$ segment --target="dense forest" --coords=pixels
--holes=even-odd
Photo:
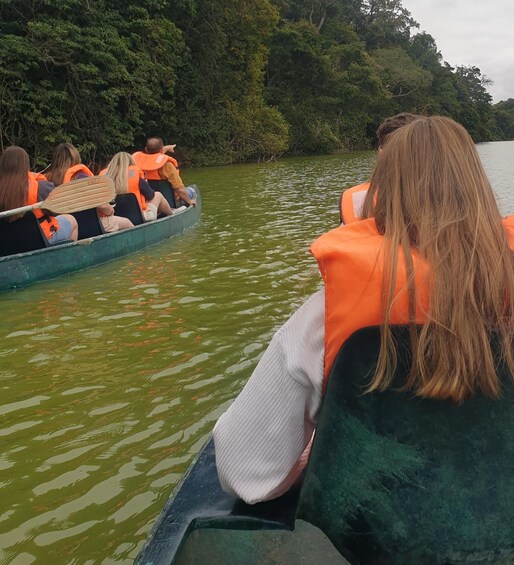
[[[514,99],[493,105],[487,90],[488,80],[477,67],[451,66],[444,62],[431,35],[425,33],[398,0],[0,0],[0,145],[19,144],[34,156],[36,165],[47,164],[53,147],[64,140],[78,145],[86,162],[105,160],[116,151],[138,147],[147,135],[162,135],[167,142],[179,143],[181,160],[192,165],[219,164],[255,159],[270,159],[282,154],[321,153],[372,147],[376,128],[383,118],[401,111],[449,115],[464,125],[476,141],[514,139]]]

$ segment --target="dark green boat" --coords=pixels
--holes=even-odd
[[[18,253],[0,257],[0,291],[22,288],[37,282],[51,279],[116,259],[158,243],[163,240],[180,234],[198,222],[201,212],[201,196],[196,186],[197,193],[197,205],[180,211],[173,215],[117,232],[89,237],[73,242],[43,248],[23,253]]]
[[[200,564],[218,565],[297,564],[427,565],[467,563],[514,564],[514,389],[509,372],[498,355],[498,375],[504,392],[498,401],[477,393],[460,405],[416,397],[399,390],[407,377],[409,364],[409,329],[399,326],[393,329],[400,357],[392,388],[380,393],[362,394],[374,370],[380,346],[380,329],[371,327],[358,331],[343,345],[331,371],[320,411],[314,442],[302,483],[278,499],[250,506],[223,492],[217,476],[213,442],[209,441],[161,512],[147,542],[136,559],[137,565]]]

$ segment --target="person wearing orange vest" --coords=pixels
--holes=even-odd
[[[17,146],[11,146],[6,149],[0,157],[0,211],[4,211],[27,205],[35,204],[46,199],[54,187],[52,183],[48,181],[44,175],[30,172],[30,162],[29,157],[25,150]],[[77,222],[73,216],[66,214],[55,216],[48,214],[42,209],[32,211],[38,221],[43,234],[50,244],[77,239]],[[20,216],[11,216],[6,221],[15,221]]]
[[[377,368],[363,393],[380,392],[388,389],[397,352],[389,346],[390,324],[409,324],[413,333],[412,370],[406,386],[412,395],[438,402],[463,403],[476,393],[498,398],[501,392],[489,339],[492,327],[500,334],[498,340],[514,380],[511,353],[514,343],[514,217],[502,218],[473,142],[464,128],[447,117],[420,117],[392,133],[379,154],[363,209],[363,221],[341,226],[319,237],[309,248],[317,262],[324,284],[276,333],[244,389],[218,421],[213,432],[219,478],[224,489],[251,504],[281,495],[296,481],[307,458],[309,443],[313,437],[326,379],[340,347],[353,332],[367,326],[381,326],[382,342]],[[414,324],[422,324],[418,335]]]
[[[82,164],[80,155],[77,149],[71,143],[61,143],[55,149],[52,158],[52,163],[48,168],[46,174],[47,178],[57,186],[63,183],[82,178],[94,176],[92,172],[86,165]],[[110,203],[106,203],[95,208],[103,227],[104,231],[108,233],[128,228],[133,227],[132,222],[126,218],[114,216],[114,208]]]
[[[146,222],[155,220],[159,214],[167,216],[172,215],[173,211],[162,194],[153,190],[145,179],[142,171],[135,163],[133,158],[129,153],[123,152],[116,153],[106,168],[100,172],[100,175],[107,174],[113,178],[115,186],[116,194],[132,193],[136,196],[141,212]]]
[[[342,192],[339,200],[340,220],[340,224],[348,224],[361,219],[362,213],[362,209],[367,192],[369,188],[369,181],[346,189]],[[378,151],[383,147],[389,135],[398,129],[418,118],[420,116],[409,113],[401,113],[384,120],[379,127],[376,134],[377,135]]]
[[[61,143],[55,149],[52,156],[52,161],[50,165],[46,170],[46,177],[56,186],[72,180],[93,176],[93,174],[87,166],[81,163],[81,158],[77,149],[70,143]]]
[[[162,138],[156,137],[151,137],[146,140],[145,150],[137,152],[132,155],[136,165],[144,172],[145,177],[148,181],[159,180],[164,180],[168,182],[173,190],[176,203],[182,201],[188,206],[196,206],[195,193],[193,187],[185,187],[179,173],[177,161],[172,157],[166,154],[165,150],[174,151],[175,145],[164,145]]]
[[[363,205],[370,185],[369,181],[349,188],[342,192],[339,200],[340,220],[340,224],[349,224],[361,219]]]

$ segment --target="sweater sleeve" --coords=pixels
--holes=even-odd
[[[171,185],[173,189],[178,189],[184,186],[183,182],[176,168],[170,162],[166,162],[164,166],[159,170],[159,174],[163,179],[168,181]]]
[[[139,189],[146,201],[152,200],[153,199],[155,195],[155,191],[152,189],[147,180],[140,178],[139,181]]]
[[[320,405],[323,374],[324,330],[324,292],[320,291],[309,298],[305,304],[278,330],[245,387],[226,412],[220,417],[213,432],[219,478],[224,490],[240,497],[248,503],[255,503],[278,496],[287,490],[295,481],[302,469],[302,456],[312,437]]]
[[[37,197],[38,202],[45,200],[53,189],[55,185],[51,182],[46,180],[37,180],[38,184]]]

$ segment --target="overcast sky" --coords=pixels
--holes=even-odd
[[[444,60],[453,66],[462,65],[479,67],[483,75],[492,80],[493,84],[487,87],[495,102],[514,97],[514,1],[507,0],[403,0],[402,4],[420,25],[419,31],[425,31],[433,36]]]

